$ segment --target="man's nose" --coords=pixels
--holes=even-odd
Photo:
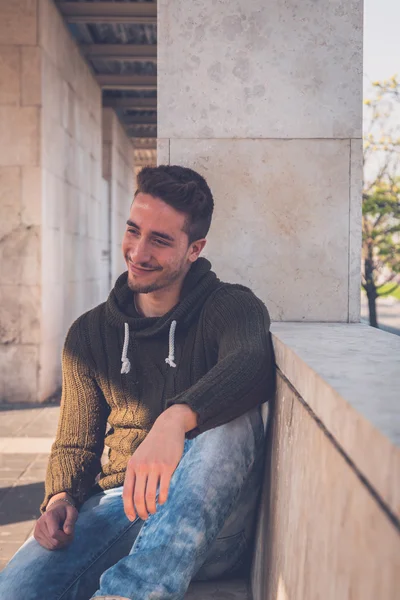
[[[149,249],[149,245],[145,239],[140,239],[135,243],[130,252],[131,258],[136,264],[141,264],[149,262],[151,257]]]

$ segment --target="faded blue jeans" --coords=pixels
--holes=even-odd
[[[191,580],[209,580],[234,573],[244,559],[252,533],[263,468],[264,440],[264,426],[258,407],[231,422],[208,431],[191,440],[185,440],[184,454],[171,480],[168,501],[145,521],[138,519],[131,523],[124,513],[121,486],[92,496],[82,507],[76,524],[73,542],[64,549],[52,551],[43,548],[32,537],[23,545],[0,575],[0,598],[6,600],[89,600],[98,596],[115,595],[134,600],[182,600]]]

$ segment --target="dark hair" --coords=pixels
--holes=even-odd
[[[209,186],[201,175],[189,168],[178,166],[161,165],[157,167],[144,167],[137,176],[137,188],[135,196],[139,193],[144,193],[160,199],[177,210],[187,215],[185,230],[189,239],[189,244],[206,236],[209,230],[214,206],[213,197]]]

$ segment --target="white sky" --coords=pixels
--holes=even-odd
[[[364,64],[363,68],[364,78],[364,98],[372,98],[376,92],[371,85],[372,81],[388,79],[397,74],[400,78],[400,0],[364,0]],[[383,156],[380,152],[370,157],[364,168],[364,179],[374,179]],[[400,120],[400,105],[394,104],[391,116],[387,122],[388,133],[394,135],[399,132]],[[368,109],[364,106],[364,131],[368,126]]]
[[[386,79],[397,73],[400,77],[400,0],[364,0],[364,92],[367,96],[370,88],[370,81]]]

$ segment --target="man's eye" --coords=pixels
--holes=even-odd
[[[164,246],[168,246],[169,245],[168,242],[164,241],[165,240],[155,239],[154,242],[155,243],[158,245]]]
[[[129,229],[128,228],[128,232],[134,235],[138,235],[138,231],[137,230]]]

